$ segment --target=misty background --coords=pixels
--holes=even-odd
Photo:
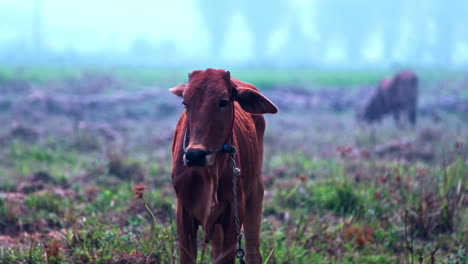
[[[135,0],[131,1],[91,0],[74,1],[54,0],[0,0],[0,65],[40,64],[129,65],[212,67],[235,66],[276,66],[367,67],[415,66],[432,67],[462,67],[468,65],[468,0],[400,0],[386,1],[364,0],[259,0],[253,1],[183,0],[165,1]]]

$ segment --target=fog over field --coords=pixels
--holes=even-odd
[[[69,63],[153,65],[165,66],[202,65],[225,66],[229,65],[246,66],[270,65],[275,66],[384,67],[403,65],[450,67],[466,66],[468,62],[468,4],[465,0],[415,0],[411,1],[335,0],[263,0],[253,1],[243,0],[231,1],[191,0],[160,1],[142,0],[128,1],[92,0],[74,1],[52,0],[0,0],[0,63]]]

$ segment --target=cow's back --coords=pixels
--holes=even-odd
[[[412,107],[416,104],[417,99],[418,95],[418,78],[413,72],[409,71],[402,71],[396,75],[397,82],[395,88],[394,92],[396,100],[398,100],[398,105],[403,108]]]
[[[263,115],[253,115],[244,111],[237,102],[235,103],[236,119],[233,133],[237,152],[238,162],[240,162],[241,173],[241,177],[245,192],[248,194],[250,185],[254,182],[261,182],[261,170],[263,158],[263,139],[265,128],[265,120]]]

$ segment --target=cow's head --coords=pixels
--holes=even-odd
[[[376,89],[372,92],[371,96],[367,99],[363,107],[359,108],[357,112],[357,119],[360,121],[365,121],[369,123],[375,122],[380,120],[388,111],[388,102],[389,98],[388,97],[390,93],[389,92],[395,84],[394,78],[384,78],[379,84]]]
[[[381,90],[376,90],[372,95],[367,101],[365,105],[360,109],[358,111],[358,120],[362,120],[371,123],[378,121],[381,119],[386,110],[385,108],[385,104],[384,95]]]
[[[203,71],[199,70],[190,73],[188,83],[180,85],[169,90],[176,95],[183,98],[183,104],[186,108],[187,128],[187,135],[186,150],[184,160],[185,166],[203,166],[212,165],[214,155],[210,155],[210,150],[213,150],[227,143],[232,130],[234,113],[234,101],[237,101],[245,111],[254,114],[276,113],[278,111],[275,105],[256,90],[249,87],[242,87],[235,84],[231,79],[229,71],[211,69],[207,69]]]

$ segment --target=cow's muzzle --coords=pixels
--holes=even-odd
[[[210,165],[212,158],[210,154],[206,151],[202,150],[187,150],[184,155],[183,158],[184,165],[188,167],[204,167]]]

